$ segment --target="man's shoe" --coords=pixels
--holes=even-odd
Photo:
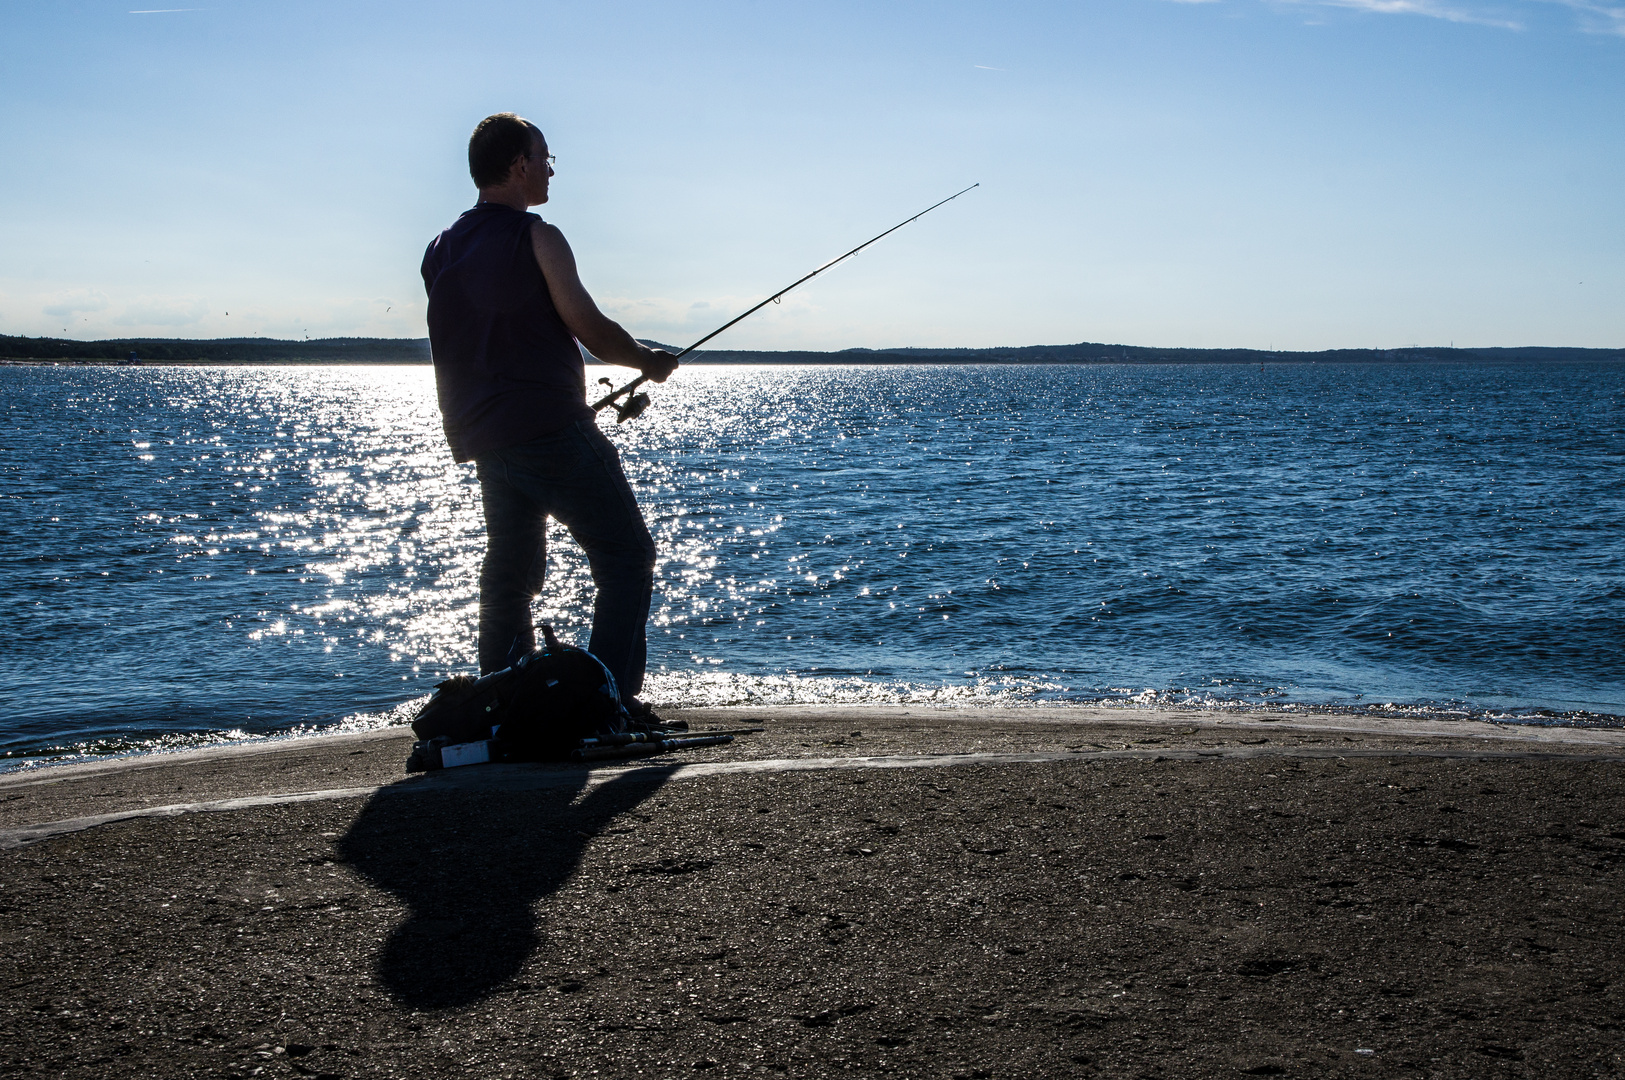
[[[633,725],[648,730],[688,731],[687,722],[680,720],[664,720],[646,703],[635,697],[631,697],[623,704]]]

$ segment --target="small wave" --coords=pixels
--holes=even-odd
[[[762,676],[710,671],[701,675],[650,674],[645,696],[664,707],[676,709],[742,707],[913,706],[975,710],[1071,707],[1118,710],[1126,714],[1179,712],[1192,714],[1355,715],[1379,719],[1489,722],[1494,724],[1625,730],[1625,715],[1578,710],[1473,708],[1461,702],[1304,702],[1240,697],[1197,690],[1120,687],[1081,691],[1047,680],[1030,677],[992,677],[964,683],[911,683],[838,676]],[[123,738],[106,737],[75,743],[11,750],[0,756],[0,774],[52,765],[186,751],[215,746],[291,740],[343,733],[358,733],[408,725],[428,699],[426,694],[382,711],[352,713],[332,720],[297,724],[285,729],[254,733],[237,728]]]
[[[746,706],[912,705],[975,708],[1079,707],[1161,710],[1294,713],[1308,715],[1355,714],[1377,718],[1483,722],[1553,726],[1625,728],[1625,715],[1579,710],[1476,708],[1460,701],[1432,702],[1288,701],[1283,690],[1262,690],[1249,697],[1191,689],[1125,688],[1079,689],[1037,677],[985,677],[961,683],[898,682],[839,676],[761,676],[709,671],[700,675],[650,674],[645,696],[670,708],[708,708]]]
[[[149,735],[107,736],[71,743],[15,748],[0,753],[0,774],[45,766],[186,751],[215,746],[280,741],[343,733],[359,733],[408,724],[428,699],[426,695],[379,712],[356,712],[333,720],[299,723],[287,728],[253,732],[238,728],[159,733]]]

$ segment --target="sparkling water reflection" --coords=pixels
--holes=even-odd
[[[648,696],[666,703],[1121,700],[1403,704],[1494,713],[1534,708],[1625,714],[1620,367],[1280,366],[1276,367],[693,367],[655,391],[655,408],[614,432],[661,548]],[[7,403],[0,518],[7,649],[0,671],[12,708],[0,728],[0,748],[20,754],[73,746],[105,749],[347,722],[377,724],[450,672],[471,667],[482,526],[473,474],[445,453],[428,367],[12,368],[0,370]],[[574,545],[556,537],[538,616],[583,641],[591,581]]]

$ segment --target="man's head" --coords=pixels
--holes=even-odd
[[[510,186],[523,187],[528,205],[536,205],[547,200],[547,181],[551,174],[545,137],[534,124],[512,113],[498,113],[484,119],[476,126],[468,146],[469,169],[475,183],[482,191]]]

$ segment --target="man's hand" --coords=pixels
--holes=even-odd
[[[647,348],[645,361],[640,367],[642,374],[655,383],[662,383],[680,366],[675,355],[665,350]]]

